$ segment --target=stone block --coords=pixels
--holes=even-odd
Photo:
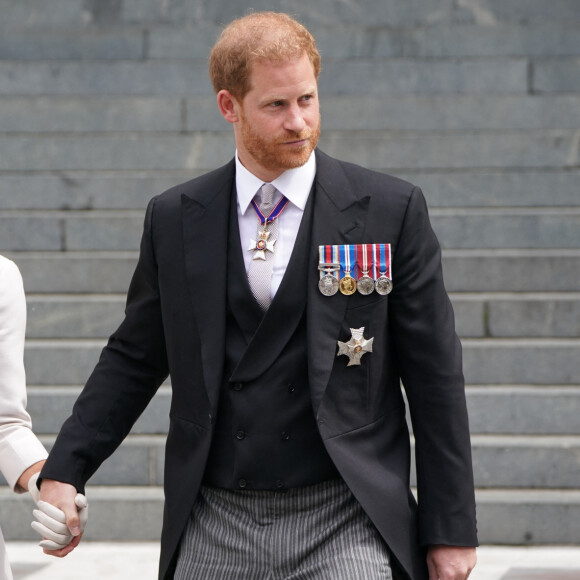
[[[0,251],[20,251],[37,250],[58,251],[62,249],[62,228],[60,220],[56,218],[28,217],[22,214],[12,215],[5,215],[0,214]]]
[[[472,436],[472,449],[475,484],[479,488],[535,488],[568,489],[577,487],[580,471],[580,438],[573,436],[540,436]]]
[[[487,386],[468,386],[466,392],[470,423],[470,429],[473,434],[556,435],[564,434],[578,435],[577,417],[580,412],[580,390],[579,386],[559,387],[542,385],[538,386],[506,386],[491,385]]]
[[[376,0],[368,1],[363,4],[353,3],[346,3],[339,0],[318,0],[314,3],[304,0],[255,0],[252,4],[252,10],[270,10],[287,12],[295,16],[302,22],[309,27],[316,23],[332,24],[345,23],[355,23],[361,26],[388,26],[392,27],[403,26],[410,26],[439,21],[451,16],[453,8],[453,0],[435,0],[428,2],[421,0],[410,0],[404,3]],[[236,4],[225,2],[210,2],[205,8],[204,17],[211,21],[226,23],[233,19],[244,15],[247,11],[247,6],[243,4]]]
[[[542,21],[530,24],[508,23],[501,23],[482,25],[448,22],[448,21],[429,26],[398,31],[399,44],[402,48],[400,56],[430,58],[500,57],[559,56],[576,55],[580,54],[580,30],[577,22],[559,23]],[[381,57],[392,56],[393,31],[387,29],[377,30],[374,55]]]
[[[533,73],[532,88],[534,92],[541,93],[575,93],[580,92],[580,58],[570,58],[568,59],[560,58],[558,59],[550,59],[534,60],[533,65]]]
[[[120,293],[125,294],[137,261],[137,254],[128,252],[102,253],[96,252],[90,253],[76,252],[72,254],[46,252],[42,253],[30,253],[16,255],[5,254],[17,262],[24,280],[24,285],[26,293]]]
[[[458,5],[458,18],[468,19],[483,25],[491,25],[503,22],[509,22],[525,24],[553,22],[565,24],[578,23],[579,18],[578,11],[578,3],[574,0],[554,0],[548,3],[542,0],[528,0],[524,2],[517,0],[459,0]]]
[[[502,300],[494,300],[489,302],[488,321],[490,335],[499,338],[517,335],[532,337],[566,337],[575,338],[580,336],[580,299],[577,294],[571,295],[558,295],[551,299],[549,296],[541,299],[518,297]]]
[[[69,95],[82,96],[114,95],[121,96],[162,96],[185,97],[193,95],[211,95],[212,91],[207,72],[207,62],[198,60],[174,61],[56,61],[41,62],[5,61],[0,63],[0,95],[12,96],[25,95],[32,96]]]
[[[580,376],[580,339],[549,339],[544,340],[520,339],[491,339],[487,340],[463,339],[463,349],[464,373],[467,384],[544,385],[578,385]]]
[[[84,384],[97,363],[101,351],[107,341],[46,341],[30,340],[26,342],[24,358],[28,384],[35,385],[77,385]]]
[[[0,99],[0,125],[2,132],[31,132],[35,133],[52,132],[94,132],[92,133],[127,131],[178,131],[182,129],[181,113],[182,106],[179,99],[171,98],[156,98],[136,97],[132,98],[114,97],[79,98],[75,97],[6,97]]]
[[[398,97],[378,96],[355,96],[350,95],[336,96],[329,95],[321,100],[323,130],[344,130],[461,131],[479,131],[519,129],[523,130],[540,129],[551,129],[580,127],[580,97],[571,95],[536,96],[442,95],[425,96],[403,95]]]
[[[457,334],[461,337],[483,337],[486,331],[485,322],[485,310],[483,301],[480,299],[466,299],[456,294],[451,297],[452,302],[455,315],[456,329]]]
[[[35,295],[27,297],[28,314],[26,335],[29,339],[38,338],[107,338],[117,327],[124,317],[125,295],[61,296],[39,296]]]
[[[135,215],[117,216],[119,215],[107,216],[100,214],[88,217],[73,217],[65,220],[66,249],[70,251],[99,250],[133,250],[138,251],[143,229],[143,217],[140,211]]]
[[[321,136],[320,142],[322,149],[333,156],[368,167],[380,169],[388,168],[395,173],[412,168],[417,170],[442,169],[497,168],[574,167],[580,154],[575,148],[576,134],[570,131],[537,131],[532,134],[520,132],[494,132],[430,133],[422,134],[416,133],[380,131],[350,131],[346,139],[344,131],[326,131]]]
[[[443,254],[443,267],[448,291],[458,292],[576,292],[580,286],[580,252],[575,250],[445,250]]]
[[[203,96],[187,99],[186,104],[186,131],[209,131],[214,132],[218,131],[231,132],[233,127],[222,116],[217,106],[216,98],[212,95],[207,97]]]
[[[431,219],[433,227],[443,248],[471,249],[480,248],[580,248],[580,211],[564,210],[558,212],[547,210],[528,211],[498,210],[479,210],[456,211],[434,210]]]
[[[524,207],[528,206],[549,207],[573,207],[579,205],[578,186],[580,178],[580,171],[572,169],[566,170],[534,169],[524,170],[520,169],[492,170],[491,169],[431,172],[398,171],[397,175],[422,187],[430,207]]]
[[[44,209],[55,210],[128,209],[138,209],[144,212],[146,205],[151,198],[172,186],[191,179],[204,170],[181,170],[166,172],[145,171],[125,172],[120,174],[103,172],[52,172],[0,174],[0,209]]]
[[[43,136],[0,136],[0,170],[23,171],[31,169],[38,170],[160,170],[213,169],[229,160],[233,156],[235,149],[233,136],[227,133],[197,134],[187,136],[177,135],[141,135],[130,133],[125,135]]]
[[[213,23],[206,22],[182,26],[154,26],[150,28],[148,36],[148,45],[147,56],[151,59],[207,59],[213,46],[221,31],[221,27]]]
[[[51,60],[67,59],[76,60],[103,59],[108,60],[131,59],[142,59],[144,55],[145,36],[142,30],[116,30],[88,29],[66,30],[53,30],[40,28],[32,33],[26,30],[18,29],[3,31],[0,37],[0,60]]]
[[[85,0],[53,0],[49,3],[32,0],[0,0],[0,12],[2,16],[0,27],[7,30],[24,27],[35,28],[58,28],[82,26],[90,23],[92,19],[90,10],[87,9]]]
[[[322,100],[328,95],[361,94],[387,96],[409,94],[524,94],[528,93],[527,60],[520,58],[503,58],[501,59],[461,59],[439,60],[395,59],[375,60],[367,59],[344,61],[326,61],[320,77],[320,92]]]
[[[576,544],[580,542],[580,492],[576,490],[480,490],[476,494],[479,542],[483,544],[513,544],[518,545],[541,544]]]

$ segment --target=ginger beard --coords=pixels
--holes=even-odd
[[[320,133],[320,116],[315,127],[306,127],[299,133],[286,131],[282,136],[272,137],[261,135],[255,131],[247,120],[242,110],[240,114],[240,123],[241,137],[246,150],[258,164],[269,171],[283,171],[304,165],[317,145]],[[290,143],[304,140],[304,144],[292,145]]]

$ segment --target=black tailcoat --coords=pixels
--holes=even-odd
[[[425,547],[431,544],[476,546],[474,491],[460,344],[454,330],[453,312],[443,284],[439,245],[431,228],[422,192],[407,182],[333,159],[318,151],[310,248],[307,252],[307,338],[309,387],[318,429],[333,463],[385,540],[403,571],[413,580],[426,580]],[[117,448],[169,372],[173,389],[165,468],[165,508],[161,547],[160,579],[172,578],[176,552],[203,477],[223,378],[226,305],[227,222],[230,200],[235,181],[235,163],[171,189],[152,200],[148,206],[138,264],[129,289],[125,320],[113,335],[59,435],[41,476],[67,482],[81,490],[100,464]],[[323,296],[318,289],[318,249],[321,244],[391,243],[394,291],[388,295]],[[365,327],[365,338],[374,337],[373,352],[364,355],[361,366],[347,366],[346,356],[337,357],[337,340],[348,341],[351,328]],[[400,383],[404,383],[411,414],[416,448],[418,507],[409,489],[410,444]],[[284,341],[261,341],[261,357],[249,356],[252,377],[260,374],[256,364],[268,364]],[[272,331],[290,337],[295,327],[277,325]],[[244,381],[244,368],[237,368],[237,380]],[[267,325],[276,318],[266,316],[262,324]]]

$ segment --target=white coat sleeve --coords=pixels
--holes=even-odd
[[[17,481],[24,471],[33,464],[46,458],[48,453],[32,431],[30,417],[26,410],[26,383],[23,356],[26,321],[26,305],[22,279],[16,264],[0,255],[0,468],[10,487],[17,493],[24,493],[26,490],[17,485]]]

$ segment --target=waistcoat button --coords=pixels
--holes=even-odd
[[[234,383],[233,388],[236,391],[240,391],[242,390],[244,386],[243,383]]]
[[[245,438],[246,434],[244,430],[238,430],[236,433],[236,439],[241,440],[242,440]]]
[[[282,432],[280,436],[281,440],[284,441],[285,441],[289,440],[290,436],[288,432]]]
[[[296,390],[296,386],[293,384],[288,384],[288,388],[289,392],[294,392]]]
[[[238,481],[238,486],[241,488],[245,488],[247,485],[247,481],[245,479],[241,478]]]

